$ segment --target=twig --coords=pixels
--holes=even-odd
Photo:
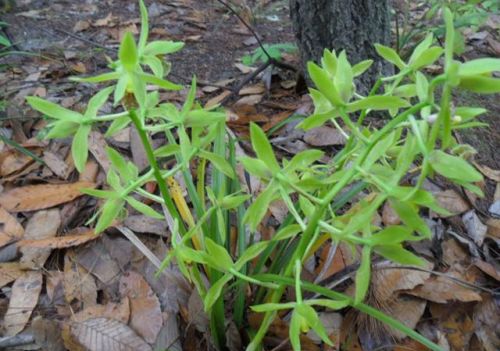
[[[86,43],[96,47],[101,48],[110,52],[116,52],[116,49],[111,48],[82,37],[75,34],[59,28],[56,27],[52,28],[56,31],[66,35],[72,38]],[[48,30],[42,27],[40,27],[43,31],[48,32]]]

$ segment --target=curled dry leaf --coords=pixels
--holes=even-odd
[[[93,229],[88,229],[81,234],[67,235],[59,237],[54,237],[36,240],[30,240],[28,239],[19,241],[18,245],[22,248],[37,248],[58,249],[71,247],[78,246],[95,239],[100,238],[95,233]]]
[[[310,145],[315,146],[322,146],[341,145],[345,145],[346,139],[338,129],[325,126],[314,128],[307,131],[304,136],[304,141]]]
[[[29,320],[35,306],[37,305],[39,296],[42,288],[43,277],[41,272],[33,271],[27,271],[16,279],[12,287],[11,298],[9,302],[9,306],[3,320],[4,334],[6,336],[12,336],[17,334],[23,330]]]
[[[4,208],[0,207],[0,247],[4,247],[3,246],[19,239],[23,236],[24,230],[22,226],[17,222],[16,218],[8,213]]]
[[[61,217],[58,209],[53,209],[49,210],[43,210],[36,213],[29,219],[26,227],[24,236],[25,240],[31,240],[35,241],[43,239],[53,239],[57,233],[57,231],[61,223]],[[20,250],[22,256],[20,260],[21,267],[31,269],[40,269],[45,263],[51,252],[51,248],[47,247],[21,247]]]
[[[73,200],[78,197],[84,194],[79,190],[83,188],[94,188],[96,183],[88,182],[77,182],[65,184],[52,184],[32,185],[16,188],[0,194],[0,205],[10,212],[14,212],[33,211],[53,207]]]
[[[68,326],[63,333],[64,342],[67,347],[73,350],[75,344],[79,345],[87,350],[94,351],[152,351],[152,348],[130,328],[126,325],[113,319],[101,318],[92,318],[82,322],[70,322]]]
[[[154,343],[163,323],[163,320],[159,300],[145,279],[138,273],[131,271],[124,274],[120,280],[120,285],[119,289],[122,296],[128,296],[130,303],[131,316],[130,321],[130,326],[149,343]]]

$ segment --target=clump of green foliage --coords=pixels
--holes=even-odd
[[[209,316],[214,345],[221,350],[225,347],[226,318],[230,318],[241,328],[248,327],[244,319],[250,310],[264,314],[260,329],[248,332],[251,340],[246,350],[257,350],[279,310],[291,310],[290,340],[294,350],[300,350],[300,334],[312,328],[326,344],[332,344],[317,314],[318,309],[355,308],[403,332],[433,350],[440,350],[438,346],[389,316],[363,302],[369,288],[372,256],[378,255],[400,264],[419,265],[423,261],[405,248],[405,243],[431,238],[431,231],[419,213],[426,209],[446,213],[422,186],[424,179],[438,175],[479,195],[482,191],[474,184],[483,178],[461,154],[462,147],[452,137],[452,130],[478,125],[475,119],[485,109],[462,106],[452,107],[452,89],[464,89],[480,93],[500,92],[500,80],[492,77],[492,72],[500,70],[500,60],[487,58],[461,63],[453,59],[454,28],[452,11],[444,7],[446,37],[444,49],[434,45],[434,35],[428,34],[405,62],[392,48],[376,45],[377,53],[397,67],[399,73],[379,79],[368,96],[360,96],[355,89],[354,79],[371,67],[370,59],[352,66],[345,52],[325,51],[320,65],[309,63],[308,71],[316,87],[309,90],[315,106],[314,114],[303,120],[298,127],[307,129],[331,122],[345,134],[348,143],[326,164],[316,162],[324,156],[322,150],[312,149],[301,152],[290,159],[278,160],[264,132],[255,124],[250,125],[250,137],[256,157],[236,156],[235,140],[225,129],[226,114],[220,109],[203,109],[195,100],[196,82],[195,77],[183,106],[160,100],[159,90],[178,90],[182,87],[167,80],[161,56],[180,49],[183,44],[169,41],[148,42],[147,8],[140,0],[142,26],[138,44],[128,32],[121,42],[117,60],[110,64],[111,71],[95,77],[74,79],[89,83],[113,82],[91,98],[84,113],[77,113],[37,97],[28,97],[29,105],[52,119],[47,139],[73,136],[72,153],[77,170],[83,170],[88,156],[87,138],[93,126],[106,126],[109,137],[132,123],[139,133],[151,166],[143,174],[112,147],[107,150],[112,166],[107,175],[107,186],[101,190],[83,189],[85,193],[103,199],[95,229],[99,234],[132,209],[152,217],[166,220],[171,234],[171,249],[164,260],[163,267],[175,262],[188,281],[198,290]],[[342,242],[360,250],[360,265],[355,277],[354,297],[301,280],[302,265],[326,239],[336,244]],[[271,203],[280,198],[290,213],[271,240],[258,240],[259,227]],[[266,186],[254,200],[243,188],[235,174],[239,165]],[[374,225],[372,219],[387,201],[402,219],[402,225]],[[392,117],[382,128],[363,126],[364,118],[374,111],[384,111]],[[444,56],[444,73],[431,79],[422,70]],[[115,105],[123,106],[123,112],[100,116],[99,110],[112,94]],[[163,135],[169,143],[154,150],[150,138],[158,133]],[[419,179],[413,187],[402,181],[410,170],[419,172]],[[173,175],[181,175],[186,185],[186,199],[178,189]],[[287,287],[295,288],[295,301],[282,301]],[[152,181],[158,182],[159,194],[148,192],[143,185]],[[237,230],[236,250],[232,250],[231,229]],[[318,299],[305,299],[305,291],[318,293]],[[147,206],[140,198],[155,201],[155,206]],[[247,298],[247,291],[252,291],[252,299]]]
[[[276,44],[263,44],[262,47],[256,48],[251,55],[246,55],[242,57],[242,63],[246,65],[252,65],[258,63],[265,63],[270,58],[277,60],[282,60],[282,53],[292,53],[297,51],[297,46],[292,43],[280,43]]]

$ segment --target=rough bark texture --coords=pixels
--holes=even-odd
[[[352,65],[366,59],[374,59],[375,63],[369,71],[363,75],[358,83],[358,91],[365,92],[370,89],[380,72],[391,73],[391,66],[383,64],[375,50],[374,43],[380,43],[386,45],[390,44],[390,21],[388,0],[290,0],[290,12],[299,47],[304,65],[309,59],[318,63],[325,48],[334,49],[338,52],[345,49]]]

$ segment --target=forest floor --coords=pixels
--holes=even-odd
[[[0,349],[33,350],[79,350],[74,333],[76,326],[93,317],[117,321],[133,330],[155,350],[190,350],[209,349],[208,323],[200,298],[174,268],[155,279],[155,266],[130,240],[113,228],[97,238],[87,223],[96,210],[97,200],[79,194],[78,189],[85,181],[102,185],[109,163],[104,150],[107,143],[117,147],[141,168],[148,163],[138,144],[138,137],[128,129],[111,138],[104,138],[98,129],[92,132],[89,146],[92,156],[84,173],[78,176],[70,156],[68,140],[45,141],[36,138],[47,122],[26,105],[25,97],[33,95],[49,99],[71,109],[79,110],[97,90],[96,86],[75,84],[67,79],[71,76],[97,74],[106,70],[107,56],[114,58],[121,38],[126,31],[139,32],[139,12],[136,0],[76,1],[54,0],[17,0],[17,6],[0,16],[9,25],[3,30],[19,52],[30,52],[0,58],[0,132],[4,138],[13,141],[37,156],[37,161],[6,141],[0,144]],[[454,216],[442,218],[434,214],[426,218],[435,233],[433,239],[410,247],[428,260],[429,266],[423,272],[395,265],[389,270],[374,270],[370,302],[448,350],[500,350],[500,263],[500,158],[497,154],[500,149],[499,96],[456,95],[456,103],[484,107],[490,111],[483,117],[491,126],[474,132],[456,134],[457,139],[477,148],[476,166],[485,175],[483,200],[445,183],[430,183],[426,186]],[[205,105],[222,103],[230,111],[229,128],[245,140],[250,122],[258,122],[265,131],[273,130],[271,141],[279,155],[289,157],[310,147],[320,147],[332,155],[342,147],[343,140],[336,129],[327,126],[304,132],[293,129],[299,118],[312,112],[312,104],[298,72],[270,67],[236,93],[233,89],[262,64],[243,65],[242,58],[260,47],[255,37],[232,12],[215,0],[148,0],[151,39],[184,41],[186,48],[169,57],[171,68],[170,80],[187,86],[195,74],[198,80],[197,98]],[[337,348],[326,348],[315,335],[307,334],[304,350],[427,350],[423,346],[352,311],[322,314]],[[289,44],[294,42],[286,1],[257,0],[235,8],[266,44]],[[480,56],[500,56],[500,16],[493,15],[481,28],[465,33],[466,45],[462,60]],[[166,223],[133,213],[122,223],[161,260],[166,255]],[[308,275],[324,271],[326,281],[332,286],[348,279],[358,260],[347,247],[340,247],[332,261],[326,259],[330,244],[325,244]],[[287,323],[282,321],[272,326],[265,349],[287,350]],[[227,332],[231,350],[241,350],[246,337],[230,326]],[[296,51],[282,53],[281,61],[300,70],[300,59]],[[188,93],[185,89],[161,96],[180,104]],[[283,219],[283,206],[275,205],[269,215],[277,224]],[[384,224],[395,221],[394,214],[388,209],[379,215]],[[19,207],[12,210],[6,200],[14,191]],[[409,18],[416,21],[422,10],[415,4]],[[108,102],[103,111],[110,112],[113,106]],[[338,288],[349,289],[350,283],[344,283]],[[247,143],[242,141],[243,150],[249,151]]]

